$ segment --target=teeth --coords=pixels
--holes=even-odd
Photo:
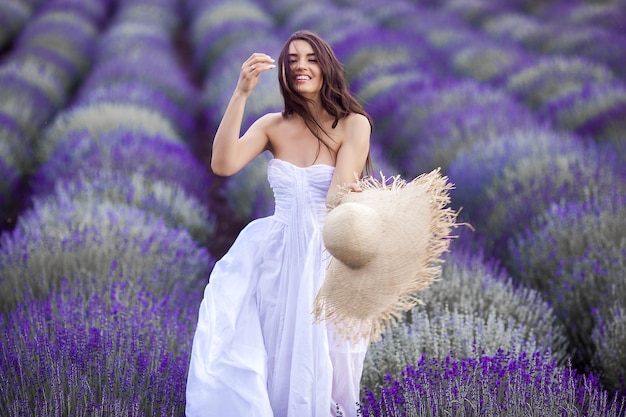
[[[307,80],[310,78],[307,76],[297,76],[296,79],[299,80]]]

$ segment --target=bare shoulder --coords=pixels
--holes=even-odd
[[[370,126],[371,128],[369,120],[365,115],[358,113],[350,113],[345,119],[347,125],[353,127],[361,127],[359,128],[367,127],[369,130]]]
[[[365,115],[358,113],[352,113],[344,119],[344,125],[343,129],[345,133],[344,140],[348,141],[365,142],[369,142],[371,131],[371,127],[369,119]]]
[[[359,129],[359,130],[367,128],[367,130],[371,130],[370,122],[369,119],[360,113],[351,113],[345,117],[344,120],[345,127],[350,130],[353,129]]]
[[[256,122],[266,128],[270,128],[280,123],[284,120],[282,113],[278,112],[271,112],[273,113],[268,113],[260,117]]]

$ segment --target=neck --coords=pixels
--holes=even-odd
[[[321,122],[328,117],[328,113],[326,111],[323,107],[319,96],[318,94],[315,98],[310,98],[312,101],[308,103],[308,110],[313,117],[319,122]]]

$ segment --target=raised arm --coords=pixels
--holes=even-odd
[[[254,158],[266,149],[268,144],[268,137],[266,131],[267,118],[260,118],[240,137],[241,128],[246,102],[258,81],[260,74],[275,67],[273,59],[266,54],[254,53],[243,63],[237,85],[220,123],[213,142],[211,162],[211,168],[216,175],[226,176],[235,174]]]
[[[351,114],[346,120],[346,134],[337,153],[336,166],[326,199],[327,205],[331,205],[334,201],[341,187],[347,187],[354,191],[360,191],[356,186],[356,177],[360,177],[366,162],[370,146],[371,126],[367,118],[360,114]]]

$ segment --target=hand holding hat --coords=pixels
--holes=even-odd
[[[407,182],[396,176],[386,180],[381,174],[381,182],[370,176],[359,181],[361,192],[346,192],[328,214],[324,224],[323,237],[326,248],[332,256],[325,280],[314,301],[314,312],[317,320],[327,320],[333,323],[343,337],[356,340],[368,337],[374,341],[389,326],[401,321],[404,313],[419,303],[418,292],[427,287],[440,275],[443,253],[449,248],[451,228],[456,227],[457,212],[446,206],[450,203],[449,191],[453,187],[438,169]]]

